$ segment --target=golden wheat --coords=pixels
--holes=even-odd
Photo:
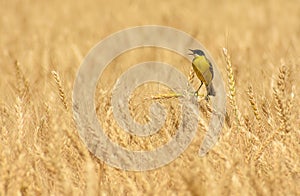
[[[236,94],[235,81],[232,66],[230,58],[230,54],[229,56],[228,51],[226,48],[223,48],[223,55],[224,55],[227,66],[226,68],[227,72],[228,81],[229,85],[229,97],[231,106],[233,109],[233,111],[235,116],[236,122],[239,127],[240,123],[240,119],[237,105],[236,100]]]
[[[126,0],[109,2],[88,0],[83,4],[79,1],[61,0],[32,2],[6,1],[0,2],[0,63],[1,67],[0,92],[0,195],[256,195],[300,195],[300,153],[299,88],[300,78],[296,76],[300,72],[299,49],[299,4],[298,0],[272,2],[268,1],[228,1],[224,2],[206,1],[160,1],[142,2]],[[83,57],[98,41],[115,32],[128,27],[143,24],[157,24],[171,26],[190,33],[211,51],[221,75],[225,78],[228,90],[227,121],[229,126],[224,126],[219,141],[207,155],[201,158],[196,155],[207,131],[212,109],[211,103],[200,98],[198,101],[201,118],[198,123],[197,134],[188,148],[177,159],[161,168],[155,170],[142,172],[131,172],[113,168],[89,152],[77,133],[77,128],[72,116],[71,95],[73,83]],[[119,75],[132,65],[141,61],[159,61],[173,64],[187,76],[189,84],[196,86],[190,63],[174,53],[163,49],[143,48],[126,52],[110,64],[104,72],[105,78],[100,77],[98,82],[104,81],[97,90],[95,97],[96,112],[106,134],[112,141],[129,150],[153,150],[167,143],[175,135],[180,122],[180,104],[177,98],[183,95],[169,93],[169,89],[149,84],[137,89],[128,102],[132,118],[140,123],[150,122],[149,108],[152,103],[160,103],[167,112],[166,121],[159,132],[148,137],[139,137],[125,133],[115,120],[111,104],[112,85]],[[220,55],[220,46],[224,45],[224,32],[228,32],[226,37],[226,46]],[[176,37],[171,43],[177,43]],[[194,12],[199,8],[202,12]],[[90,133],[93,137],[98,134]]]
[[[59,97],[65,109],[68,110],[67,102],[66,100],[66,96],[64,90],[62,86],[62,84],[59,74],[55,71],[51,71],[51,72],[53,76],[59,92]]]

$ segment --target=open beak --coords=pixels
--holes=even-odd
[[[188,49],[193,53],[188,53],[188,55],[194,55],[194,51],[192,49]]]

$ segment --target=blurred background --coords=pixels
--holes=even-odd
[[[36,80],[42,74],[48,73],[52,69],[58,70],[65,74],[66,80],[71,82],[83,58],[92,47],[107,36],[122,29],[136,26],[153,24],[170,26],[186,32],[198,39],[210,52],[221,69],[224,63],[222,59],[222,47],[228,47],[236,66],[234,70],[238,79],[237,84],[248,81],[257,83],[256,74],[265,77],[272,77],[267,67],[273,67],[269,64],[280,64],[280,58],[289,61],[299,61],[299,42],[300,26],[299,22],[300,12],[299,4],[296,0],[286,1],[236,1],[178,1],[128,1],[96,1],[88,0],[84,2],[78,1],[36,1],[32,0],[22,1],[9,1],[1,0],[0,31],[0,37],[1,63],[5,81],[9,81],[7,74],[11,73],[11,63],[17,59],[25,67],[24,71]],[[0,88],[4,89],[5,85],[2,79]]]

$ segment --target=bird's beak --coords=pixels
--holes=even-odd
[[[194,55],[194,51],[192,49],[188,49],[193,53],[188,53],[188,55]]]

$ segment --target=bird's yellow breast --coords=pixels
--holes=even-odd
[[[194,70],[198,78],[207,85],[208,84],[211,82],[213,76],[209,68],[210,67],[210,63],[209,62],[206,58],[205,56],[198,56],[193,59],[192,64]]]

